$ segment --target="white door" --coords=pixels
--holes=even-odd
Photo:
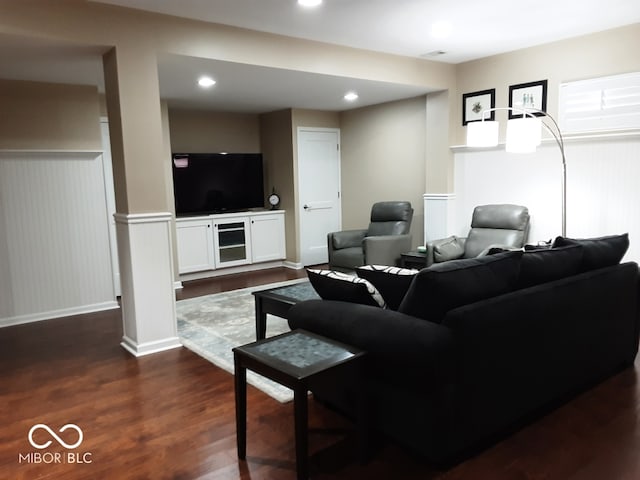
[[[340,171],[340,141],[338,129],[328,129],[299,127],[297,132],[298,136],[298,174],[299,196],[298,212],[300,228],[300,250],[301,263],[305,266],[326,263],[328,259],[327,242],[327,233],[340,230],[341,226]]]

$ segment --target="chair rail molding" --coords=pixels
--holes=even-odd
[[[136,357],[182,346],[177,331],[172,253],[171,227],[172,215],[167,212],[155,212],[138,214],[115,213],[122,286],[123,338],[121,346]]]
[[[429,241],[449,236],[455,220],[455,193],[426,193],[423,195],[424,207],[424,238],[425,244]]]

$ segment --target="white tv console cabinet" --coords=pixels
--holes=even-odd
[[[273,266],[267,262],[281,262],[286,258],[284,218],[284,210],[264,210],[176,218],[176,225],[179,275],[191,278],[197,278]]]

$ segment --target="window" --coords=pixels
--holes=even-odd
[[[565,83],[560,85],[559,112],[559,122],[563,133],[578,133],[613,130],[640,128],[640,72],[626,74]]]

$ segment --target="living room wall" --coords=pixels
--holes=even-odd
[[[516,84],[548,79],[548,88],[547,111],[556,117],[558,110],[559,85],[564,82],[637,71],[640,71],[640,56],[632,46],[640,45],[640,23],[628,26],[565,40],[463,63],[456,66],[457,89],[456,106],[457,117],[455,143],[460,146],[466,142],[466,128],[462,126],[462,95],[465,93],[494,88],[496,89],[496,106],[508,106],[508,86]],[[504,139],[506,112],[496,112],[496,119],[503,123],[500,137]]]
[[[99,119],[99,99],[97,87],[0,79],[0,103],[2,111],[0,118],[0,149],[31,149],[102,150]]]
[[[105,191],[109,166],[102,154],[99,96],[96,87],[7,80],[0,80],[0,102],[2,109],[0,120],[0,326],[26,322],[88,311],[117,307],[113,281],[108,209]]]
[[[548,79],[548,94],[547,111],[557,119],[559,88],[562,82],[640,71],[640,57],[631,46],[640,44],[640,23],[629,26],[522,50],[457,65],[458,80],[456,142],[460,145],[465,143],[466,130],[461,124],[462,94],[496,87],[496,106],[508,106],[508,87],[513,84]],[[565,137],[567,168],[567,236],[588,237],[630,232],[631,245],[626,259],[640,260],[640,222],[635,211],[640,201],[640,194],[633,180],[640,176],[637,159],[640,152],[640,130],[622,135],[607,135],[614,132],[595,132],[575,138]],[[473,206],[486,203],[518,203],[528,206],[532,215],[530,241],[548,240],[561,233],[561,155],[554,141],[543,142],[536,153],[527,155],[507,154],[502,147],[482,151],[461,146],[453,148],[455,171],[455,218],[449,234],[464,235],[468,230]],[[506,112],[496,112],[502,125],[501,138],[505,135]]]
[[[292,125],[292,117],[290,108],[260,115],[261,149],[265,163],[265,183],[268,188],[274,188],[280,196],[281,202],[278,208],[285,210],[286,259],[290,262],[295,263],[297,257],[296,238],[296,229],[294,171]]]
[[[228,152],[235,153],[260,153],[260,123],[258,114],[246,114],[169,108],[169,120],[171,147],[173,152],[210,153]]]
[[[426,96],[345,111],[340,114],[341,138],[343,229],[366,228],[369,222],[371,205],[377,201],[388,200],[409,200],[415,210],[411,231],[414,245],[423,244],[423,196],[425,192],[426,122]]]

